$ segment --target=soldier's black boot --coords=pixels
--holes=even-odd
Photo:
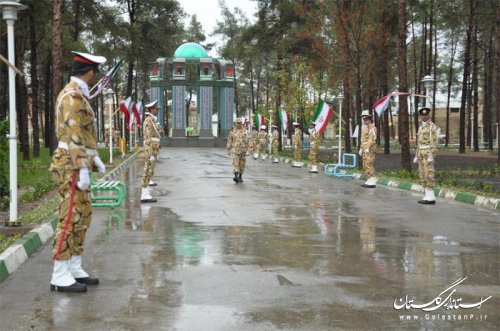
[[[236,172],[235,171],[233,180],[235,183],[239,183],[239,181],[238,172]]]
[[[243,181],[242,177],[242,173],[239,173],[239,178],[238,179],[241,184]]]

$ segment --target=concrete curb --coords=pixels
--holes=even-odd
[[[487,197],[464,192],[458,192],[443,188],[435,188],[435,195],[440,198],[471,204],[482,208],[496,210],[500,210],[500,199]],[[379,178],[377,185],[378,184],[394,188],[408,190],[420,193],[425,192],[422,186],[415,183],[398,181],[393,179],[385,178]],[[350,172],[354,174],[354,178],[361,180],[366,180],[366,178],[363,174],[355,172]],[[280,161],[284,163],[290,163],[292,159],[281,157]],[[324,165],[320,163],[318,169],[322,171]],[[307,166],[306,161],[303,165]]]
[[[31,230],[10,246],[2,253],[0,255],[0,283],[6,279],[38,249],[51,239],[55,233],[58,220],[58,215],[53,215],[44,223]],[[136,157],[136,153],[135,153],[118,166],[104,176],[102,180],[114,179],[134,161]]]

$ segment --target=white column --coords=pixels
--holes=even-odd
[[[9,67],[9,155],[10,159],[9,166],[10,194],[9,217],[9,222],[17,222],[17,184],[18,180],[17,171],[17,136],[16,125],[17,121],[16,114],[16,96],[15,77],[16,73],[12,67]],[[6,19],[7,23],[8,45],[8,59],[10,63],[15,64],[14,35],[14,19]],[[5,18],[5,13],[7,9],[5,7],[4,12],[4,20]]]

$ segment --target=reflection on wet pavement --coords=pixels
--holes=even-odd
[[[190,164],[181,151],[169,149],[157,177],[164,187],[152,190],[160,200],[157,204],[140,206],[137,178],[141,173],[139,163],[121,178],[128,183],[128,200],[123,208],[96,211],[98,225],[90,248],[94,254],[92,265],[103,281],[98,290],[92,290],[84,297],[52,295],[40,301],[31,319],[48,328],[72,325],[77,329],[148,330],[388,330],[452,329],[477,330],[497,329],[499,321],[499,260],[497,223],[492,223],[493,213],[441,202],[438,209],[418,209],[411,194],[387,189],[376,189],[385,196],[384,200],[359,188],[351,181],[337,181],[318,176],[310,177],[281,164],[275,167],[251,160],[244,185],[233,185],[227,172],[231,164],[217,152],[198,151],[190,154]],[[393,302],[407,296],[419,303],[431,301],[463,275],[469,277],[455,289],[454,298],[469,303],[494,295],[478,309],[447,309],[431,312],[414,309],[394,309]],[[450,320],[466,314],[475,316],[459,322]]]

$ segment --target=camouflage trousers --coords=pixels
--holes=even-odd
[[[232,162],[233,169],[233,173],[235,172],[240,173],[244,173],[246,162],[246,153],[244,152],[242,153],[234,153],[233,156],[233,164]]]
[[[310,146],[309,155],[309,165],[314,166],[318,165],[317,164],[317,155],[318,147],[314,145],[312,145]]]
[[[301,152],[301,146],[299,145],[294,145],[294,150],[293,159],[294,161],[301,162],[302,157]]]
[[[375,160],[376,153],[372,152],[366,153],[363,152],[362,157],[363,166],[364,174],[365,175],[367,179],[374,176],[375,172],[374,164]]]
[[[434,175],[435,177],[434,161],[429,162],[428,160],[429,156],[433,158],[433,155],[429,149],[425,150],[419,150],[418,155],[418,169],[419,173],[420,183],[424,188],[433,189],[435,185]]]
[[[87,230],[91,224],[92,216],[91,195],[90,188],[83,191],[78,188],[76,184],[79,180],[79,171],[69,169],[69,159],[66,163],[68,166],[59,168],[53,167],[59,158],[62,165],[67,155],[67,151],[60,149],[55,149],[53,161],[51,168],[53,179],[57,186],[57,189],[62,201],[59,205],[58,216],[58,221],[52,248],[52,254],[55,260],[68,260],[74,255],[82,255],[84,250],[84,243]]]
[[[278,140],[274,140],[272,143],[272,154],[274,158],[279,158],[279,142]]]
[[[148,186],[150,181],[153,177],[156,164],[156,160],[158,156],[159,152],[159,142],[148,142],[150,141],[144,143],[144,174],[142,184],[143,189]],[[155,156],[155,160],[153,161],[150,160],[151,156]]]
[[[267,145],[266,140],[260,140],[259,143],[259,154],[263,155],[267,154]]]

